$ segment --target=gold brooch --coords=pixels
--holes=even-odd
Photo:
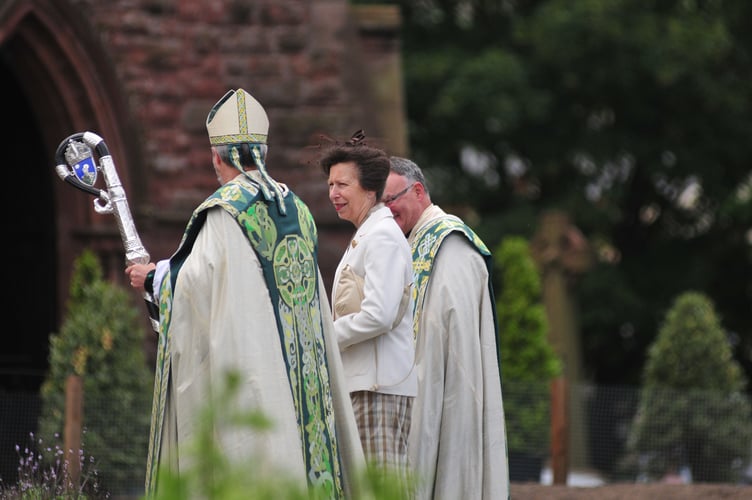
[[[357,241],[353,239],[351,242],[351,247],[354,248],[358,245]]]

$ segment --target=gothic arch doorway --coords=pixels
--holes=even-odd
[[[84,248],[91,248],[101,256],[108,276],[122,277],[123,251],[115,219],[93,213],[92,198],[62,182],[55,172],[55,151],[62,140],[76,132],[92,131],[105,138],[111,154],[118,159],[118,172],[124,187],[128,190],[138,143],[128,131],[130,120],[111,62],[104,54],[85,15],[65,0],[5,0],[0,5],[0,101],[3,111],[4,131],[0,136],[0,158],[4,173],[0,196],[2,244],[6,256],[3,280],[10,299],[0,304],[4,324],[2,347],[0,351],[0,477],[11,482],[16,475],[17,459],[14,445],[26,442],[30,432],[35,432],[40,409],[38,393],[48,367],[49,334],[60,330],[74,261]]]
[[[43,0],[34,2],[11,0],[0,5],[0,101],[3,105],[6,133],[0,135],[0,153],[6,175],[0,195],[5,220],[0,229],[4,234],[2,241],[10,258],[5,279],[13,299],[0,306],[6,321],[4,345],[0,355],[0,391],[38,391],[47,367],[48,334],[58,330],[64,314],[73,262],[84,248],[93,248],[104,260],[105,272],[117,278],[122,274],[123,252],[116,223],[111,216],[96,215],[92,207],[92,198],[60,181],[54,169],[54,154],[59,143],[71,134],[89,130],[105,138],[111,154],[118,159],[118,174],[128,191],[137,149],[128,125],[131,121],[111,62],[105,55],[85,14],[66,1]]]
[[[6,391],[34,389],[41,381],[47,355],[47,334],[55,328],[56,311],[55,238],[53,230],[52,179],[47,170],[43,153],[33,139],[39,135],[38,127],[22,89],[6,64],[0,64],[0,85],[2,86],[5,116],[12,117],[13,124],[0,139],[0,148],[6,172],[5,183],[0,196],[0,213],[5,214],[2,230],[7,264],[5,268],[7,284],[11,285],[10,300],[2,305],[6,336],[0,359],[2,386]]]

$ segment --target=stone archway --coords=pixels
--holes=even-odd
[[[112,156],[121,159],[118,168],[122,183],[128,187],[137,155],[127,125],[130,121],[120,98],[115,76],[81,16],[65,1],[41,0],[37,1],[5,0],[0,6],[0,101],[3,111],[4,133],[0,135],[0,156],[5,174],[0,199],[6,260],[4,279],[10,299],[0,305],[3,318],[4,340],[0,355],[0,476],[9,481],[15,476],[17,464],[15,445],[24,442],[35,429],[40,408],[37,394],[47,370],[49,334],[59,330],[65,310],[73,261],[83,248],[93,248],[104,260],[105,268],[122,278],[123,250],[115,220],[93,213],[92,198],[60,181],[54,169],[54,156],[59,143],[73,133],[90,130],[105,137]]]
[[[113,158],[118,158],[118,169],[121,180],[128,190],[139,154],[128,125],[131,121],[118,88],[115,72],[84,17],[67,1],[40,0],[36,1],[6,0],[0,9],[0,99],[6,112],[4,129],[10,131],[0,136],[0,155],[6,156],[6,183],[2,191],[5,240],[12,257],[7,283],[12,285],[17,301],[4,305],[7,331],[12,332],[0,360],[0,390],[36,391],[47,366],[47,345],[50,332],[58,330],[64,311],[73,261],[83,248],[92,248],[101,255],[107,272],[122,275],[123,252],[117,227],[112,217],[97,215],[92,208],[92,198],[60,181],[54,170],[55,151],[60,142],[73,133],[90,130],[105,138]]]

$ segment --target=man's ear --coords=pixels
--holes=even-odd
[[[221,161],[221,160],[217,151],[215,147],[211,147],[211,159],[212,163],[216,168]]]

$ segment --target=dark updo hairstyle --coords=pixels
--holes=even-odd
[[[358,170],[358,180],[362,188],[367,191],[375,192],[376,200],[380,200],[384,190],[387,178],[390,172],[390,160],[386,152],[380,149],[368,146],[362,142],[362,138],[357,139],[354,133],[353,139],[343,144],[337,144],[326,149],[318,161],[323,171],[328,177],[332,165],[353,162]]]

